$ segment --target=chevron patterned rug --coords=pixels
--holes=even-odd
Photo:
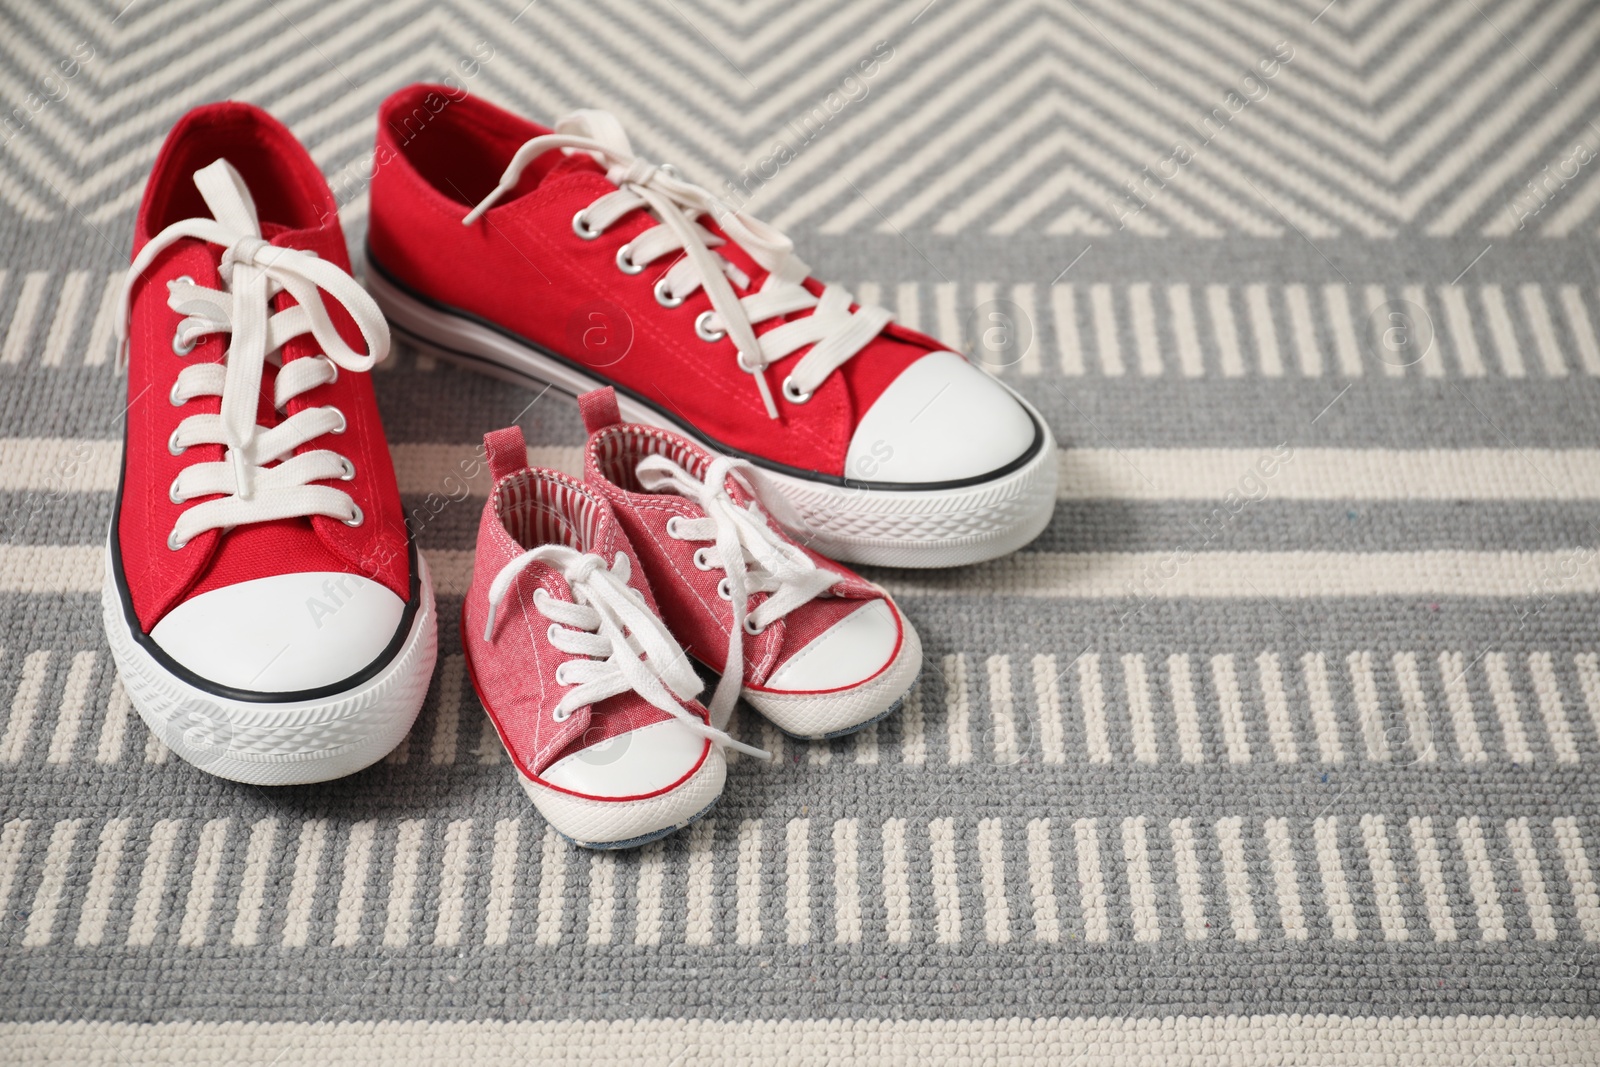
[[[1600,1063],[1600,561],[1600,256],[1600,8],[1583,0],[925,0],[867,5],[836,0],[404,0],[57,0],[0,7],[0,1060],[13,1063],[886,1063]],[[1046,534],[1012,559],[944,574],[879,572],[923,630],[930,663],[903,715],[832,746],[783,741],[746,714],[735,727],[781,753],[774,766],[739,761],[715,815],[675,839],[624,856],[567,848],[529,808],[466,681],[455,625],[445,624],[434,687],[411,738],[369,772],[324,786],[267,791],[209,778],[168,755],[131,712],[101,636],[97,595],[126,403],[109,342],[135,206],[161,136],[193,104],[230,96],[265,104],[295,129],[331,176],[354,247],[361,242],[376,104],[402,83],[442,78],[545,119],[582,105],[613,109],[641,146],[792,233],[815,270],[977,356],[1046,413],[1063,445],[1058,511]],[[405,348],[375,378],[406,501],[441,586],[441,618],[456,617],[484,488],[470,460],[481,432],[519,418],[543,463],[573,467],[581,432],[573,403],[472,376]]]

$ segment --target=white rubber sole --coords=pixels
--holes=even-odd
[[[931,490],[891,490],[835,485],[760,467],[761,480],[781,492],[796,514],[796,537],[824,556],[846,562],[895,567],[932,568],[972,564],[1006,555],[1026,545],[1044,530],[1053,512],[1058,481],[1057,446],[1046,423],[1034,408],[1018,396],[1044,434],[1039,452],[1022,467],[984,483]],[[428,305],[391,282],[377,266],[369,263],[364,283],[394,328],[411,340],[450,361],[514,383],[543,382],[577,395],[610,383],[472,319]],[[619,406],[624,419],[669,429],[715,448],[693,428],[618,392]]]
[[[306,702],[268,703],[233,700],[200,689],[171,673],[134,639],[131,628],[139,623],[127,617],[115,586],[108,547],[106,579],[102,591],[104,622],[112,656],[133,706],[150,730],[177,756],[212,775],[255,785],[294,785],[332,780],[366,768],[392,750],[410,730],[425,698],[436,660],[437,629],[433,587],[425,563],[418,557],[422,598],[403,647],[377,675],[350,690]]]
[[[661,838],[691,824],[709,811],[721,796],[726,778],[726,763],[721,751],[713,746],[695,774],[670,791],[641,800],[619,801],[585,797],[550,788],[517,772],[518,780],[540,813],[556,832],[580,847],[598,850],[613,850],[640,846]]]

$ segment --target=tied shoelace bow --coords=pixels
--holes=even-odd
[[[256,424],[265,361],[291,339],[309,333],[321,348],[322,358],[295,359],[281,367],[275,382],[274,407],[281,412],[291,399],[336,379],[340,369],[364,373],[388,354],[389,330],[379,309],[353,276],[308,252],[273,246],[263,238],[255,205],[239,173],[223,159],[196,171],[194,181],[214,218],[191,218],[172,223],[149,241],[133,261],[121,290],[117,328],[120,360],[125,360],[133,286],[162,252],[183,239],[196,239],[225,248],[219,268],[224,289],[213,291],[184,276],[169,283],[169,307],[184,315],[172,342],[175,353],[186,356],[205,334],[231,333],[225,363],[195,363],[180,371],[169,398],[175,406],[201,396],[220,396],[220,413],[185,417],[168,442],[174,456],[197,444],[220,444],[227,450],[223,462],[193,463],[183,469],[168,491],[175,504],[206,495],[217,497],[184,510],[168,538],[174,551],[205,530],[319,514],[359,526],[364,518],[349,493],[317,481],[353,479],[355,466],[341,454],[323,448],[294,456],[295,449],[324,434],[343,432],[347,420],[335,406],[307,408],[267,429]],[[367,354],[355,351],[341,338],[323,301],[324,292],[345,308],[361,332]],[[283,311],[271,313],[272,297],[286,290],[296,303]]]
[[[764,760],[772,757],[767,751],[738,741],[719,728],[707,725],[681,704],[699,694],[704,683],[662,621],[650,611],[640,594],[626,583],[631,570],[627,555],[620,552],[610,569],[599,555],[581,552],[563,545],[546,545],[524,552],[504,565],[490,583],[484,640],[493,641],[495,613],[517,577],[530,565],[539,561],[558,571],[568,583],[574,599],[571,603],[554,598],[540,588],[532,594],[535,608],[553,622],[548,635],[553,646],[576,657],[561,664],[556,673],[557,684],[573,686],[558,703],[552,717],[561,723],[577,708],[631,691],[712,742]]]
[[[842,576],[817,566],[810,556],[774,529],[755,501],[741,507],[729,495],[725,482],[736,472],[754,472],[747,461],[725,456],[712,460],[702,481],[665,456],[655,455],[639,460],[635,470],[642,486],[649,492],[671,492],[696,502],[705,513],[703,518],[688,519],[678,516],[669,521],[667,533],[681,540],[714,542],[714,547],[698,549],[696,564],[704,568],[716,567],[726,572],[718,592],[731,602],[733,617],[725,668],[708,708],[714,725],[722,726],[731,715],[743,682],[743,635],[758,635],[768,626],[830,589]],[[751,612],[747,599],[760,592],[769,595]],[[756,495],[748,478],[744,484]]]
[[[889,311],[871,306],[851,311],[852,294],[840,286],[828,284],[819,298],[803,286],[810,269],[794,254],[792,241],[770,225],[727,205],[703,187],[687,182],[668,166],[657,166],[636,158],[622,125],[610,113],[586,108],[560,120],[554,133],[533,138],[519,147],[496,187],[463,218],[470,225],[516,185],[526,165],[551,149],[586,152],[602,165],[617,190],[602,196],[573,217],[574,230],[590,240],[636,208],[647,208],[659,222],[619,250],[618,266],[633,274],[666,255],[684,253],[656,284],[656,298],[665,306],[674,307],[703,286],[714,308],[695,323],[700,337],[713,342],[729,335],[737,348],[739,367],[754,377],[769,418],[780,418],[765,373],[769,366],[807,345],[813,346],[782,383],[786,399],[804,404],[829,375],[868,345],[893,320]],[[760,290],[740,299],[729,278],[745,286],[748,280],[736,266],[712,251],[724,241],[697,223],[706,214],[768,274]],[[754,325],[806,309],[812,312],[757,335]]]

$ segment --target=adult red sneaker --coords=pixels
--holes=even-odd
[[[381,108],[371,200],[368,286],[398,331],[443,354],[501,375],[550,382],[574,394],[614,385],[625,417],[678,432],[752,464],[752,474],[787,497],[804,541],[835,560],[931,568],[976,562],[1011,552],[1036,537],[1050,519],[1057,484],[1055,444],[1043,418],[1018,396],[934,339],[896,325],[886,310],[858,305],[844,288],[814,280],[786,237],[663,167],[637,159],[618,120],[603,111],[579,111],[548,129],[442,86],[415,85],[392,95]]]
[[[198,108],[177,122],[160,152],[142,200],[118,325],[130,392],[117,511],[109,532],[103,608],[110,648],[132,703],[152,731],[183,759],[223,777],[265,786],[320,781],[355,772],[389,752],[410,729],[424,697],[437,653],[433,590],[409,534],[367,370],[387,353],[390,339],[381,313],[351,275],[334,199],[313,161],[285,127],[254,106],[225,102]]]
[[[652,426],[622,422],[615,393],[606,389],[583,395],[578,401],[590,434],[585,452],[585,482],[608,500],[646,568],[668,626],[690,653],[723,676],[709,705],[714,726],[724,725],[740,695],[788,734],[815,741],[845,735],[885,717],[901,705],[922,667],[919,635],[886,592],[847,569],[795,543],[769,520],[749,479],[750,462],[712,454],[686,438]]]
[[[487,461],[494,481],[480,524],[472,583],[463,605],[462,640],[473,683],[534,805],[556,831],[583,848],[626,848],[662,837],[702,816],[719,799],[725,780],[724,745],[765,757],[710,726],[708,711],[693,699],[705,684],[660,618],[639,559],[604,497],[559,472],[528,467],[522,430],[514,426],[485,436]]]

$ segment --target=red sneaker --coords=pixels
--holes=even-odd
[[[444,87],[417,85],[391,96],[381,108],[371,204],[369,287],[396,329],[430,347],[491,372],[551,382],[575,394],[612,384],[628,418],[677,431],[752,464],[751,474],[787,497],[804,540],[827,556],[862,563],[925,567],[972,563],[1011,552],[1034,538],[1049,521],[1057,483],[1055,444],[1041,416],[1011,391],[930,337],[896,326],[883,309],[857,306],[844,288],[813,280],[783,234],[725,205],[669,168],[638,160],[616,118],[599,111],[578,111],[551,130]]]
[[[463,605],[462,642],[474,685],[535,805],[557,831],[582,847],[629,848],[663,836],[699,818],[719,799],[725,779],[724,744],[757,756],[767,756],[711,727],[707,711],[693,699],[704,684],[658,615],[651,591],[626,533],[602,495],[556,471],[528,468],[522,432],[515,426],[486,435],[485,446],[494,485],[482,515],[472,583]]]
[[[352,276],[333,198],[313,161],[285,127],[254,106],[224,102],[195,109],[167,137],[144,193],[118,325],[130,383],[124,459],[116,516],[109,533],[103,605],[109,645],[132,703],[153,732],[183,759],[223,777],[263,785],[321,781],[358,771],[390,751],[409,730],[425,695],[436,656],[433,589],[408,533],[367,370],[386,355],[390,338],[380,312]]]
[[[787,733],[806,739],[826,739],[854,732],[898,709],[921,670],[922,652],[917,632],[882,588],[798,545],[767,519],[748,478],[749,461],[711,454],[685,438],[651,426],[622,422],[614,391],[607,389],[583,395],[579,402],[590,435],[585,452],[585,482],[610,502],[654,585],[666,624],[691,653],[723,676],[710,705],[712,724],[723,727],[740,695]]]

